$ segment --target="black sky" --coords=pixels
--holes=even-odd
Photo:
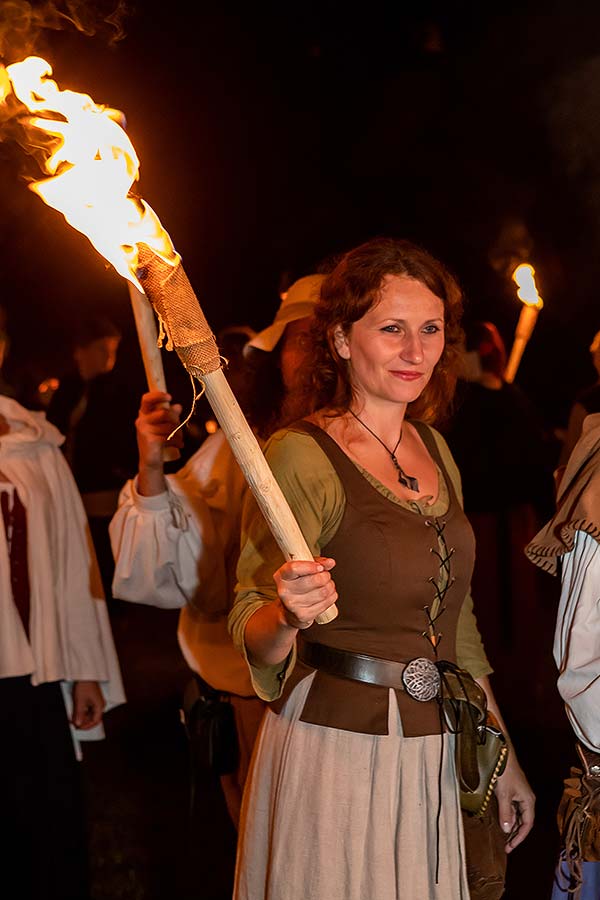
[[[239,4],[162,4],[140,1],[125,23],[127,37],[116,45],[69,30],[45,34],[38,50],[52,62],[59,85],[87,92],[97,101],[123,109],[141,162],[140,192],[156,209],[179,250],[214,331],[235,321],[262,327],[277,307],[279,282],[308,272],[320,261],[378,233],[419,240],[451,264],[466,289],[468,317],[495,320],[509,345],[519,310],[512,283],[490,263],[502,235],[515,235],[511,250],[531,256],[546,303],[518,377],[523,387],[537,398],[547,418],[559,425],[574,392],[592,377],[586,348],[600,323],[597,293],[600,202],[600,14],[591,3],[525,3],[515,4],[370,2],[354,13],[347,4],[302,2]],[[19,155],[6,145],[0,148],[0,185],[3,201],[0,229],[1,303],[7,307],[16,349],[30,351],[43,369],[58,369],[64,360],[66,334],[73,319],[88,310],[109,313],[128,334],[133,330],[125,288],[84,240],[27,190],[18,176]]]

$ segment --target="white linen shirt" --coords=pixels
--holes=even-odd
[[[121,492],[118,509],[109,526],[115,564],[113,595],[122,600],[166,608],[180,608],[178,641],[187,664],[214,688],[244,696],[255,696],[246,664],[227,631],[227,615],[233,602],[236,566],[238,558],[242,502],[248,485],[221,430],[208,438],[180,471],[167,477],[167,492],[146,498],[138,493],[135,480],[128,481]]]
[[[600,543],[585,532],[576,531],[573,549],[562,556],[562,587],[554,640],[554,658],[559,670],[558,689],[565,703],[567,714],[577,738],[590,749],[600,752]]]
[[[65,440],[58,430],[46,420],[44,413],[28,411],[14,400],[0,395],[0,413],[7,420],[10,431],[0,437],[0,490],[9,494],[10,503],[16,491],[27,513],[28,567],[30,594],[29,638],[26,633],[12,595],[9,536],[0,515],[0,678],[30,676],[32,685],[61,681],[69,715],[71,698],[70,686],[76,681],[98,681],[103,692],[107,710],[125,701],[120,672],[96,560],[81,499],[70,470],[59,447]],[[87,731],[75,730],[75,738],[89,740],[103,736],[102,725]]]

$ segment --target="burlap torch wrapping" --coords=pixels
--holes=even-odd
[[[164,328],[169,342],[177,353],[185,369],[203,384],[206,396],[259,506],[286,560],[311,560],[313,555],[244,415],[223,372],[216,341],[179,259],[174,266],[165,262],[144,244],[139,244],[137,277]],[[337,617],[337,607],[333,605],[315,620],[320,624],[325,624]]]

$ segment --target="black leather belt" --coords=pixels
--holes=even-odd
[[[423,658],[414,659],[407,663],[392,661],[331,647],[318,643],[306,641],[299,635],[298,642],[298,657],[302,662],[311,667],[333,675],[384,687],[403,690],[416,700],[426,701],[438,696],[440,684],[440,675],[435,663]]]

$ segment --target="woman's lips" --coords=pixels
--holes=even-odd
[[[397,378],[404,381],[413,381],[417,380],[423,376],[423,372],[407,371],[397,370],[390,373]]]

